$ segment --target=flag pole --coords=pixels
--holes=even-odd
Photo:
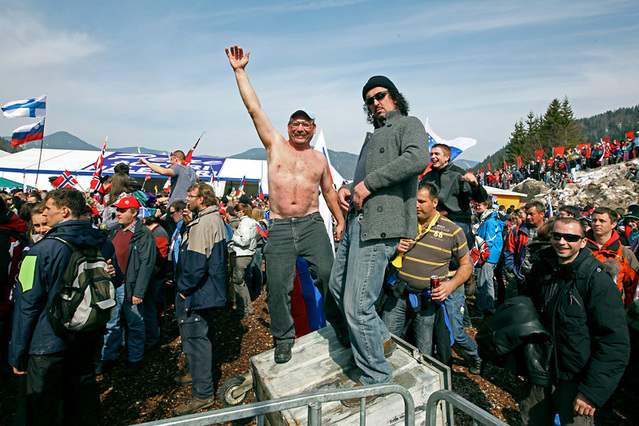
[[[39,155],[38,165],[34,187],[37,188],[39,173],[41,165],[41,160],[43,148],[44,137],[44,133],[43,131],[43,136],[41,140],[41,143]]]

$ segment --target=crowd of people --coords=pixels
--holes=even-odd
[[[179,385],[191,385],[191,398],[174,409],[175,415],[191,414],[214,405],[215,310],[234,307],[233,316],[241,320],[254,315],[253,300],[266,288],[275,363],[282,364],[294,360],[296,332],[290,308],[296,260],[303,257],[322,297],[323,311],[340,345],[349,350],[360,374],[354,386],[393,382],[393,372],[387,360],[397,348],[391,334],[410,339],[422,353],[452,366],[452,344],[457,343],[471,361],[468,373],[481,374],[487,351],[465,332],[472,318],[497,319],[508,301],[527,295],[539,326],[555,345],[548,359],[538,360],[535,350],[525,353],[533,365],[547,365],[542,375],[525,376],[520,405],[523,424],[548,424],[557,411],[565,424],[592,424],[593,414],[610,412],[610,400],[630,357],[630,338],[623,311],[637,300],[639,205],[621,213],[601,206],[559,206],[559,218],[545,218],[546,206],[533,201],[520,208],[492,205],[480,178],[452,164],[450,146],[436,143],[429,151],[423,123],[408,114],[408,102],[390,79],[376,74],[365,83],[361,93],[371,130],[366,136],[351,184],[334,189],[325,157],[309,146],[316,130],[316,116],[306,108],[296,109],[289,118],[287,139],[274,129],[263,109],[245,71],[249,59],[241,47],[234,46],[226,50],[243,101],[267,152],[270,195],[268,202],[246,196],[218,198],[209,184],[199,181],[181,151],[173,151],[169,168],[141,159],[152,171],[171,178],[171,194],[150,194],[128,176],[128,165],[120,164],[104,182],[104,193],[86,194],[72,188],[0,195],[0,232],[3,254],[0,317],[9,362],[22,385],[15,419],[18,424],[47,424],[58,418],[69,424],[99,423],[99,400],[95,377],[121,368],[123,374],[135,377],[146,351],[158,344],[160,301],[173,305],[189,373],[174,378]],[[50,309],[69,274],[69,266],[76,253],[91,250],[114,285],[108,320],[101,328],[58,331]],[[321,195],[333,217],[333,235],[328,234],[318,208]],[[102,347],[97,368],[92,357],[97,343]],[[347,407],[359,407],[360,399],[341,401]],[[433,167],[419,180],[429,161]],[[334,252],[329,237],[339,244]],[[117,360],[126,351],[126,361]]]
[[[635,138],[627,137],[625,141],[620,142],[616,140],[610,141],[602,140],[591,148],[590,144],[579,146],[545,160],[539,158],[528,163],[523,162],[518,166],[514,165],[491,171],[480,170],[477,174],[477,179],[484,185],[502,189],[509,189],[527,179],[533,179],[538,180],[555,189],[563,189],[567,183],[574,181],[574,171],[595,169],[603,166],[625,162],[639,157],[639,131]],[[636,167],[633,163],[629,168],[629,177],[636,179]]]

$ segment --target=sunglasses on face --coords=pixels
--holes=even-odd
[[[365,101],[368,106],[373,105],[373,104],[375,100],[380,101],[385,98],[388,93],[388,91],[382,91],[366,99]]]
[[[580,241],[583,237],[579,235],[575,234],[568,234],[556,232],[552,232],[550,237],[554,240],[559,241],[563,238],[566,242],[572,243]]]

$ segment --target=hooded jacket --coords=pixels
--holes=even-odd
[[[223,307],[226,303],[226,247],[225,228],[217,206],[210,206],[200,211],[194,219],[187,224],[180,249],[176,274],[178,291],[185,299],[185,310],[192,310],[205,309],[215,307]]]
[[[15,367],[21,366],[28,354],[50,354],[65,351],[74,345],[83,343],[101,336],[101,331],[77,332],[73,343],[63,340],[55,334],[47,317],[47,307],[58,290],[72,252],[64,243],[50,237],[58,237],[72,244],[82,247],[100,246],[105,259],[111,259],[116,271],[116,282],[122,275],[117,265],[114,247],[108,240],[104,231],[92,228],[90,222],[83,220],[67,220],[53,226],[46,236],[32,247],[23,261],[16,288],[16,295],[11,342],[9,348],[9,364]]]
[[[448,219],[454,222],[461,222],[470,225],[472,213],[470,206],[471,199],[477,202],[485,201],[489,196],[481,184],[475,187],[461,178],[465,171],[452,163],[449,163],[440,170],[433,169],[426,174],[423,179],[436,185],[439,189],[439,201],[438,208],[446,210]]]
[[[636,264],[636,259],[629,259],[635,254],[629,249],[624,247],[617,232],[613,231],[611,237],[600,249],[594,238],[594,234],[589,233],[587,240],[587,246],[598,260],[602,262],[608,262],[615,265],[617,272],[615,280],[617,286],[621,294],[625,306],[627,307],[632,303],[637,285],[637,281],[639,276],[631,267],[631,263]]]
[[[498,263],[503,249],[504,242],[502,232],[506,225],[506,221],[499,218],[498,212],[494,211],[486,211],[482,216],[482,222],[481,222],[477,233],[486,243],[490,252],[487,262],[495,264]]]
[[[582,249],[575,260],[565,265],[559,265],[553,248],[548,248],[539,252],[540,259],[533,267],[526,281],[526,289],[540,315],[540,321],[553,337],[554,343],[550,372],[556,379],[578,383],[578,390],[600,407],[607,401],[618,384],[628,363],[630,352],[629,338],[622,301],[610,275],[604,271],[604,265],[596,259],[588,249]]]

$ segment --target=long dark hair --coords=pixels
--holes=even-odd
[[[129,175],[122,173],[117,172],[113,175],[109,192],[109,200],[106,205],[108,206],[116,202],[121,193],[132,193],[133,191],[130,183],[130,179]]]
[[[399,111],[402,115],[407,116],[409,111],[409,104],[405,97],[398,90],[394,89],[387,89],[391,97],[395,102]],[[367,115],[367,122],[377,127],[377,123],[371,110],[368,105],[364,102],[363,109]]]

